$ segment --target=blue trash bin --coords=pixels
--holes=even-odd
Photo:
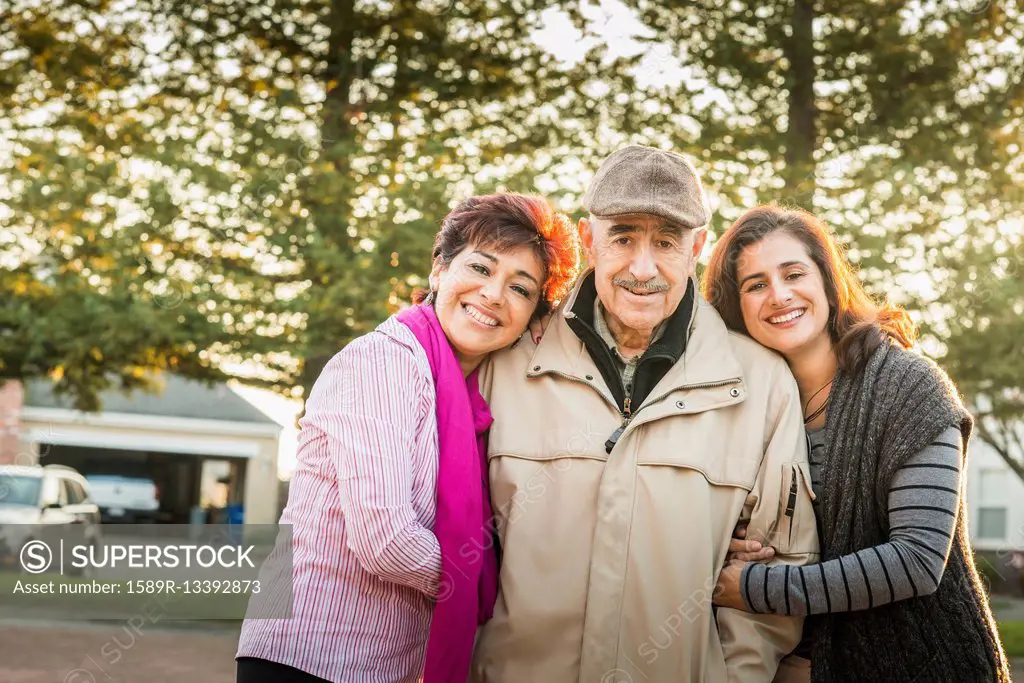
[[[203,537],[204,530],[204,525],[206,524],[208,515],[205,509],[197,505],[190,508],[189,519],[189,536],[190,540],[197,540]]]
[[[243,536],[244,512],[244,507],[240,504],[229,504],[225,509],[225,515],[228,526],[228,533],[231,544],[241,544]]]
[[[244,506],[241,504],[230,504],[225,507],[227,523],[233,525],[240,525],[244,523]]]

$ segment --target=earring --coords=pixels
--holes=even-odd
[[[431,290],[426,297],[423,302],[424,305],[431,305],[434,303],[436,291]]]

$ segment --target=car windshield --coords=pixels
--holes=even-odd
[[[40,488],[42,479],[38,477],[20,475],[0,474],[0,506],[5,505],[35,506],[38,504]]]

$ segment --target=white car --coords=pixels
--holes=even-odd
[[[78,539],[82,542],[97,545],[101,544],[99,507],[90,499],[89,483],[76,470],[62,465],[28,466],[1,465],[0,470],[0,566],[18,568],[21,548],[34,539],[46,541],[52,536]]]
[[[103,522],[139,523],[151,523],[155,521],[160,507],[159,498],[159,489],[152,479],[141,477],[133,477],[117,475],[90,475],[85,476],[89,483],[92,498],[99,507]]]

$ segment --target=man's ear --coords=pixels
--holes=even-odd
[[[691,263],[690,272],[689,274],[691,277],[696,275],[696,265],[706,243],[708,235],[708,230],[705,228],[701,228],[694,231],[693,240],[693,257]]]
[[[594,241],[593,226],[591,222],[588,218],[581,218],[578,223],[578,232],[581,244],[587,257],[589,267],[594,267]]]

